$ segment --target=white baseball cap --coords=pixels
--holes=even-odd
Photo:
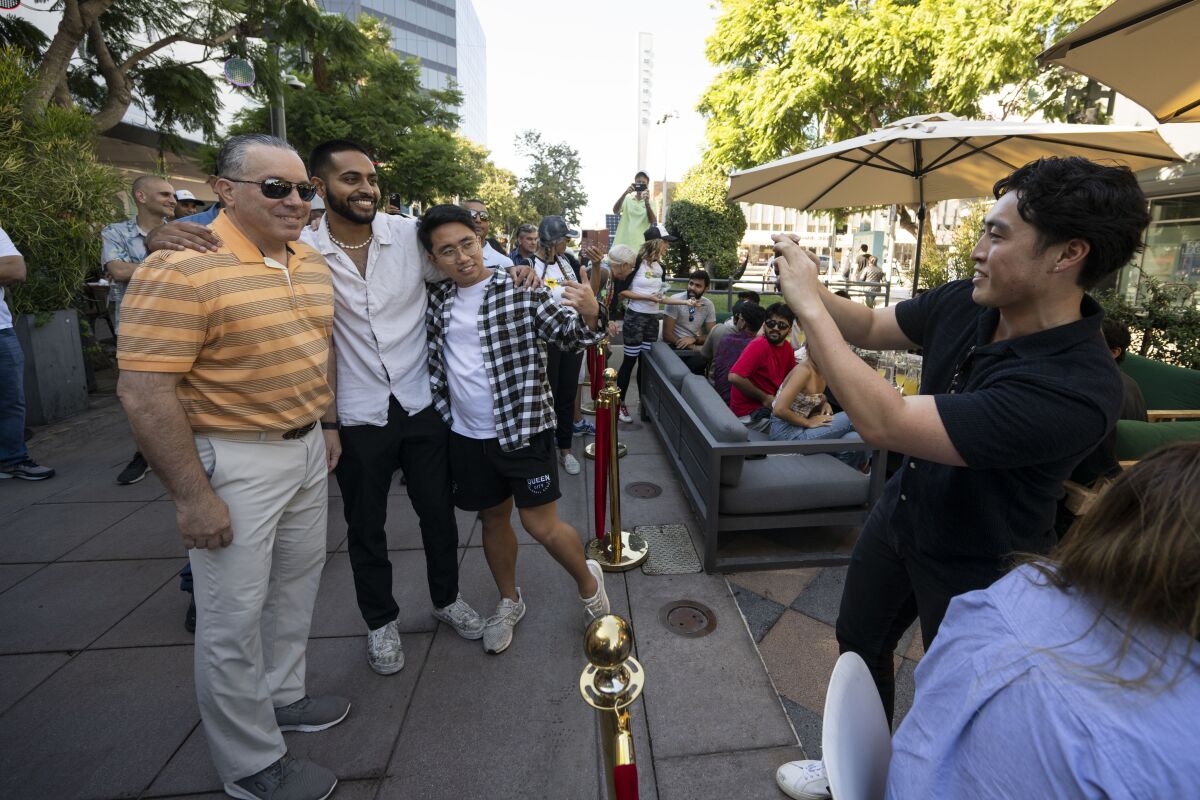
[[[184,189],[182,190],[176,190],[175,195],[175,199],[178,201],[195,201],[199,202],[193,193],[188,190]]]
[[[322,199],[319,195],[315,195],[311,201],[310,210],[322,210],[326,207]]]

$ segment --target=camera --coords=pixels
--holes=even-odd
[[[638,192],[643,192],[647,190],[647,183],[634,183],[633,188]]]

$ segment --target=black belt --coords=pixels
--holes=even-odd
[[[316,427],[316,422],[312,422],[305,426],[290,430],[282,434],[281,438],[287,440],[292,440],[301,438],[311,431]]]

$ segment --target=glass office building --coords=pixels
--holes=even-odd
[[[481,25],[470,0],[323,0],[321,7],[328,12],[341,14],[355,20],[360,14],[369,14],[392,27],[392,49],[403,57],[416,59],[419,64],[421,86],[433,90],[445,89],[455,82],[465,98],[459,109],[462,119],[461,133],[480,144],[486,145],[486,42]]]

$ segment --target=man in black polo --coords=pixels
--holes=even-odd
[[[990,584],[1004,573],[1014,552],[1046,553],[1054,544],[1055,507],[1065,477],[1113,428],[1121,407],[1122,384],[1100,332],[1102,311],[1085,291],[1128,262],[1140,246],[1148,218],[1144,196],[1130,170],[1071,158],[1033,161],[995,184],[997,201],[985,219],[983,233],[971,255],[976,264],[974,278],[944,285],[898,306],[873,310],[833,295],[819,284],[817,263],[788,236],[775,236],[783,294],[806,331],[808,349],[865,441],[906,455],[864,527],[849,566],[837,627],[840,648],[860,654],[872,672],[890,721],[894,694],[892,652],[906,628],[919,618],[926,647],[930,645],[952,597]],[[843,342],[874,350],[924,347],[921,395],[903,398]]]

